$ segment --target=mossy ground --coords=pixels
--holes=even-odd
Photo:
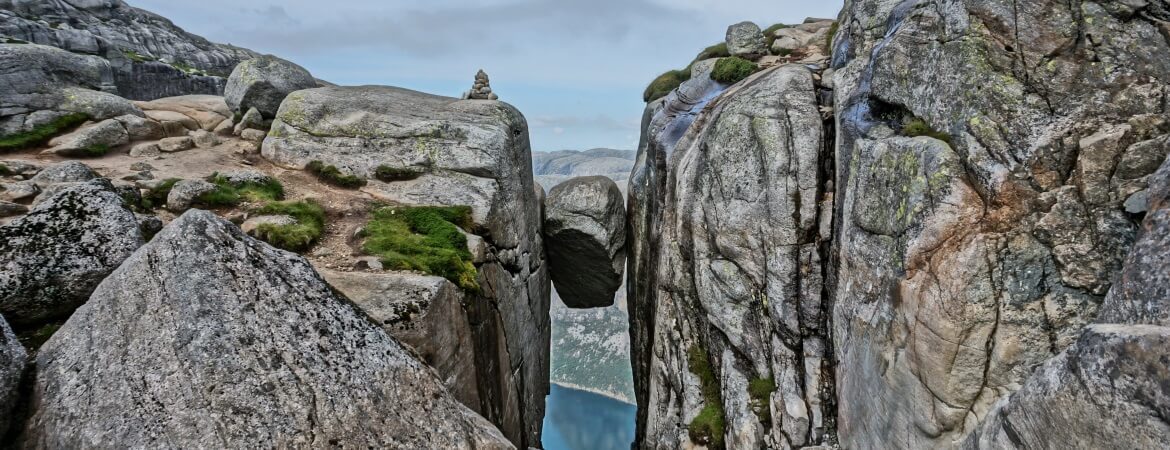
[[[903,123],[901,131],[903,135],[911,137],[926,136],[934,138],[946,142],[949,146],[953,143],[950,135],[933,129],[924,119],[915,117],[907,120]]]
[[[318,179],[327,184],[347,189],[357,189],[366,185],[367,181],[359,176],[343,174],[337,167],[330,165],[326,165],[320,161],[312,161],[305,166],[307,171],[315,175]]]
[[[206,180],[217,186],[216,190],[200,195],[196,200],[197,205],[213,208],[230,207],[238,205],[241,201],[258,202],[274,201],[283,199],[284,194],[283,187],[280,182],[273,179],[260,183],[251,182],[239,183],[233,183],[221,175],[214,174]]]
[[[410,168],[401,168],[384,165],[379,165],[375,171],[375,178],[384,182],[388,182],[412,180],[417,178],[422,175],[421,171]]]
[[[684,82],[690,78],[690,69],[684,69],[682,70],[671,70],[659,76],[648,85],[644,93],[643,98],[645,102],[651,102],[665,96]]]
[[[13,174],[13,171],[5,165],[4,164],[0,164],[0,176],[8,176]]]
[[[717,61],[711,73],[711,78],[716,81],[726,84],[733,84],[741,81],[759,70],[758,66],[754,63],[745,59],[733,56],[733,57],[722,58]]]
[[[701,51],[691,63],[713,58],[722,58],[731,56],[729,51],[725,42],[722,42],[708,47]]]
[[[89,119],[89,115],[78,113],[72,113],[63,116],[30,131],[0,136],[0,152],[21,150],[47,143],[50,139],[78,126]]]
[[[472,229],[471,208],[464,206],[448,207],[385,207],[373,211],[371,220],[363,230],[363,251],[379,257],[386,268],[397,270],[416,270],[446,278],[465,290],[478,291],[477,273],[465,236],[459,228]]]
[[[295,219],[297,223],[288,225],[264,224],[257,227],[256,234],[258,238],[281,249],[296,252],[302,252],[307,250],[320,239],[324,231],[325,223],[325,213],[321,206],[311,201],[281,202],[270,203],[254,212],[260,215],[288,215]]]
[[[771,400],[771,394],[777,389],[774,380],[770,378],[755,378],[749,381],[748,392],[751,399],[751,405],[762,423],[767,424],[771,422],[770,410]]]
[[[835,22],[831,25],[827,35],[825,44],[826,54],[831,56],[833,51],[832,44],[835,37],[838,32],[840,27],[839,22]]]
[[[691,423],[687,425],[689,435],[692,441],[714,450],[725,448],[724,440],[725,420],[721,397],[719,382],[710,364],[706,350],[698,345],[692,345],[688,350],[688,364],[690,371],[700,378],[704,407]]]

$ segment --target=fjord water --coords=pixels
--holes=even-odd
[[[543,442],[545,450],[628,450],[634,438],[636,413],[636,406],[602,395],[552,384],[550,393],[546,401],[546,412],[544,424]]]

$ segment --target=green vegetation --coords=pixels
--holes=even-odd
[[[728,57],[731,56],[729,51],[725,42],[722,42],[708,47],[701,51],[691,63],[708,59]]]
[[[34,350],[38,349],[54,335],[60,328],[63,323],[50,323],[42,326],[33,331],[22,334],[18,339],[26,348]]]
[[[727,57],[717,61],[710,75],[712,79],[721,83],[730,84],[738,83],[759,70],[758,66],[754,63],[745,59],[737,57]]]
[[[175,178],[170,178],[165,180],[156,187],[148,191],[141,199],[141,208],[145,210],[149,210],[165,206],[169,194],[173,187],[181,179]]]
[[[725,419],[721,401],[720,384],[709,362],[706,350],[698,345],[692,345],[688,351],[688,364],[690,371],[700,378],[704,407],[688,426],[688,433],[692,441],[706,446],[711,449],[724,449],[724,440]]]
[[[645,102],[650,102],[665,96],[684,82],[690,78],[690,69],[689,68],[681,70],[671,70],[659,76],[648,86],[644,92],[643,98]]]
[[[109,145],[103,144],[94,144],[82,149],[75,153],[76,156],[83,157],[99,157],[108,154],[112,149]]]
[[[783,24],[775,24],[763,30],[763,33],[765,38],[766,46],[765,48],[770,50],[775,40],[776,40],[775,33],[777,31],[784,28],[788,28],[790,26]]]
[[[903,123],[901,131],[903,135],[911,137],[926,136],[946,142],[948,145],[952,144],[951,136],[947,134],[934,129],[924,120],[917,117],[913,117]]]
[[[751,399],[751,405],[761,422],[767,424],[771,422],[770,409],[770,404],[771,394],[777,389],[774,380],[770,378],[755,378],[749,381],[748,392]]]
[[[379,165],[375,171],[375,178],[384,182],[389,182],[411,180],[415,179],[422,175],[422,172],[411,168],[401,168],[384,165]]]
[[[465,236],[458,228],[472,229],[471,207],[463,206],[448,207],[387,207],[374,210],[372,219],[363,230],[363,235],[366,239],[363,245],[363,252],[378,256],[387,268],[398,270],[417,270],[446,278],[465,290],[478,291],[477,273]]]
[[[274,201],[282,199],[284,194],[282,184],[273,178],[263,182],[253,182],[233,183],[225,177],[217,173],[212,175],[206,180],[217,186],[216,190],[201,195],[196,199],[196,203],[202,206],[212,208],[237,206],[241,201],[256,202]]]
[[[297,223],[288,225],[262,224],[256,228],[256,233],[259,238],[279,248],[290,251],[301,252],[309,249],[322,235],[325,223],[324,209],[313,201],[298,201],[296,202],[279,202],[269,203],[255,212],[259,215],[288,215],[295,219]]]
[[[176,61],[169,64],[170,66],[187,74],[192,75],[207,76],[208,73],[200,69],[194,67],[190,65],[183,61]]]
[[[13,171],[5,165],[4,164],[0,164],[0,176],[8,176],[13,174]]]
[[[367,182],[363,178],[352,175],[348,175],[341,173],[339,169],[332,165],[325,165],[321,161],[313,160],[306,167],[307,171],[315,175],[321,181],[334,186],[349,189],[357,189],[366,185]]]
[[[839,22],[834,22],[831,26],[827,34],[825,46],[826,54],[832,55],[833,48],[832,44],[836,34],[839,30]]]
[[[4,41],[5,44],[28,44],[29,42],[23,40],[12,38],[8,38],[6,37]]]
[[[83,123],[89,119],[89,115],[78,113],[71,113],[60,117],[48,123],[29,131],[0,136],[0,151],[14,151],[44,144],[54,137]]]
[[[140,63],[152,61],[156,61],[156,59],[152,57],[140,54],[133,50],[123,49],[122,54],[132,61]]]

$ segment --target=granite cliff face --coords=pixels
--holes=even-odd
[[[845,448],[1035,448],[1164,446],[1165,374],[1157,365],[1167,357],[1160,312],[1166,301],[1160,215],[1165,190],[1151,176],[1168,155],[1170,16],[1162,2],[976,2],[847,0],[826,63],[766,69],[729,87],[704,77],[697,62],[690,80],[646,110],[642,147],[630,182],[630,307],[641,448],[668,448],[694,444],[733,448],[789,448],[833,443]]]
[[[0,0],[0,43],[26,42],[56,47],[74,53],[96,56],[108,60],[112,69],[112,83],[122,97],[134,100],[147,100],[178,95],[201,94],[222,95],[228,74],[240,62],[258,56],[250,50],[210,42],[203,38],[186,32],[167,19],[147,11],[129,6],[120,0]]]

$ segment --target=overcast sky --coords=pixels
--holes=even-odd
[[[455,98],[470,87],[476,70],[483,68],[490,76],[493,89],[502,99],[518,107],[528,119],[534,151],[603,147],[627,149],[636,148],[644,87],[664,70],[685,67],[702,48],[722,41],[727,25],[748,19],[764,27],[776,23],[798,23],[806,17],[835,17],[843,1],[763,0],[320,0],[126,0],[132,5],[159,13],[189,31],[217,42],[234,44],[289,59],[307,68],[317,77],[342,85],[377,84],[399,86]]]

